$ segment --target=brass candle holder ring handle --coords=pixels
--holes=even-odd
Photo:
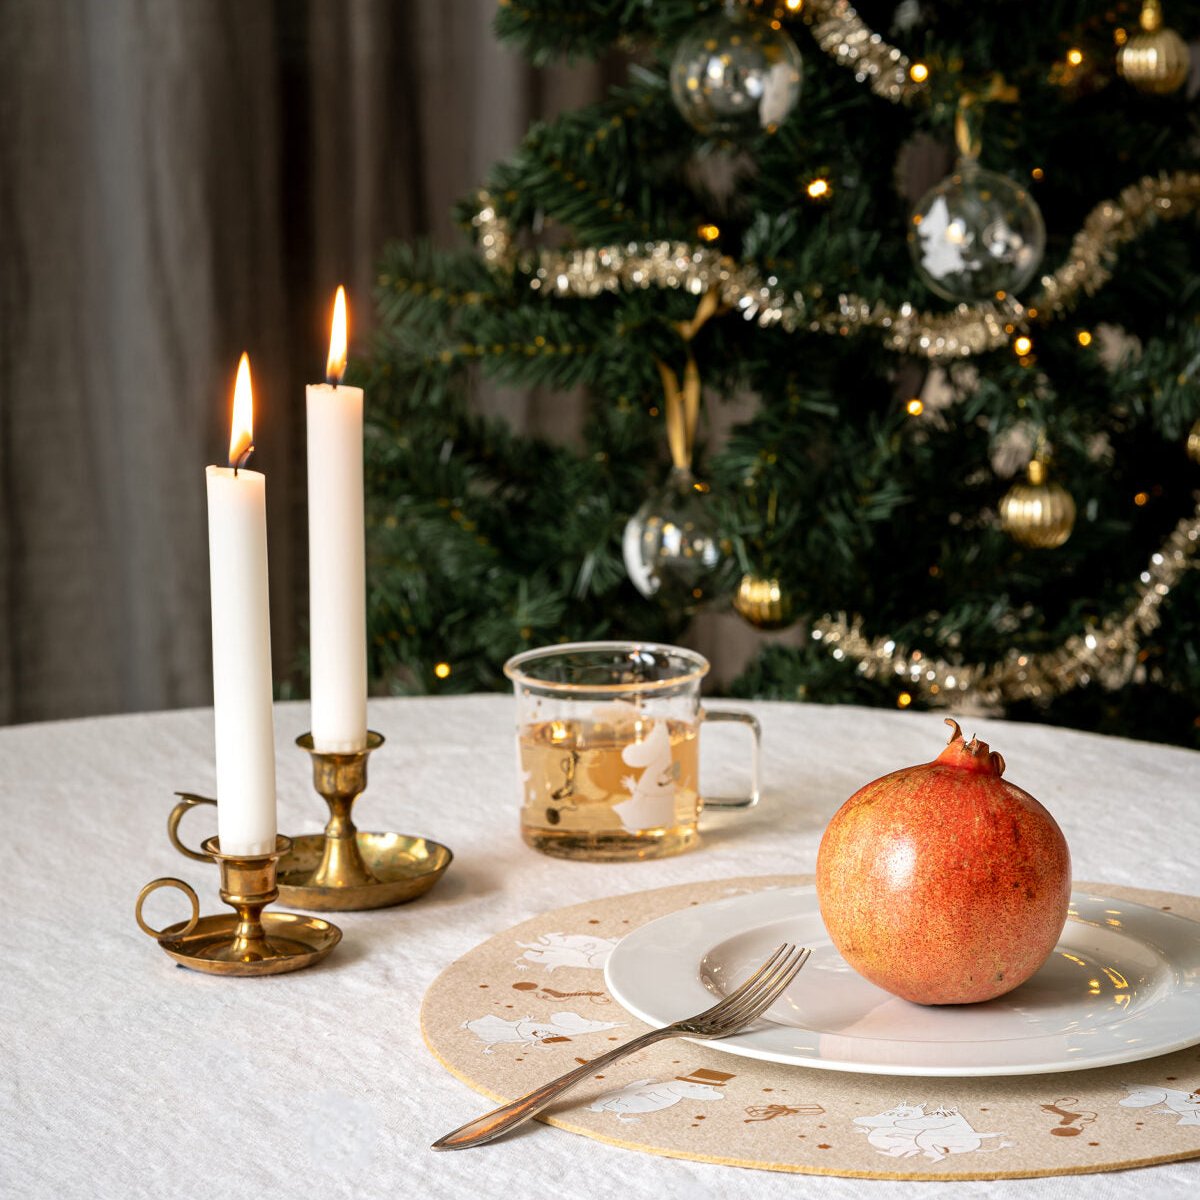
[[[179,835],[179,826],[185,814],[195,807],[206,805],[216,807],[217,803],[215,799],[184,792],[175,792],[181,798],[171,811],[167,821],[168,836],[171,843],[178,852],[190,859],[202,862],[212,862],[216,861],[212,856],[201,851],[193,850],[184,844]]]
[[[170,936],[185,937],[194,930],[200,919],[200,909],[198,896],[194,889],[184,881],[173,877],[161,877],[146,884],[139,892],[135,908],[135,917],[138,925],[143,932],[157,940]],[[144,902],[149,895],[159,889],[168,887],[182,891],[190,900],[192,911],[190,919],[182,928],[172,926],[164,930],[156,930],[147,924],[142,915]]]
[[[190,857],[216,863],[220,870],[220,897],[233,911],[200,917],[197,894],[186,882],[167,876],[149,882],[139,893],[135,909],[136,922],[171,957],[183,965],[215,975],[252,976],[291,972],[322,960],[341,940],[341,931],[327,920],[298,914],[263,911],[279,896],[277,873],[279,861],[293,848],[291,839],[277,834],[272,850],[252,853],[223,853],[218,836],[207,838],[200,853],[188,851],[177,839],[178,818],[194,805],[186,795],[173,811],[171,829],[173,844]],[[192,918],[157,931],[143,919],[142,910],[146,897],[163,886],[181,890],[191,899]]]

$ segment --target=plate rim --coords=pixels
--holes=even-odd
[[[1024,1064],[922,1065],[824,1059],[778,1052],[737,1041],[742,1035],[720,1040],[686,1039],[724,1053],[789,1066],[858,1074],[953,1078],[970,1078],[1037,1075],[1096,1069],[1154,1058],[1200,1044],[1200,1021],[1195,1022],[1194,1032],[1149,1046],[1126,1046],[1083,1061],[1058,1059]],[[605,985],[612,997],[633,1017],[656,1028],[668,1020],[632,1002],[612,975],[623,968],[623,960],[650,930],[707,912],[715,916],[792,896],[815,896],[815,883],[766,887],[681,908],[643,924],[620,939],[603,968]],[[1135,909],[1152,921],[1179,928],[1180,921],[1191,927],[1190,934],[1196,950],[1196,966],[1200,966],[1200,922],[1135,901],[1112,896],[1092,888],[1071,891],[1070,906],[1073,914],[1083,902]],[[780,917],[762,914],[736,928],[714,928],[705,935],[708,940],[695,959],[698,987],[700,965],[711,950],[729,939],[771,923]],[[1182,968],[1158,947],[1131,933],[1124,934],[1167,961],[1176,987],[1183,978]],[[1185,990],[1187,995],[1200,991],[1200,981]],[[1071,915],[1084,928],[1094,923]]]

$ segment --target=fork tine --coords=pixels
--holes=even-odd
[[[793,944],[783,943],[740,985],[728,994],[722,997],[712,1006],[698,1016],[705,1018],[743,1000],[756,992],[793,950]]]
[[[807,948],[802,948],[781,976],[761,994],[752,1012],[747,1019],[753,1020],[767,1011],[788,988],[810,957],[811,951]]]
[[[788,945],[786,952],[754,986],[743,991],[731,993],[720,1006],[712,1011],[712,1018],[723,1021],[736,1020],[741,1013],[752,1009],[760,997],[786,972],[795,952],[795,946]]]
[[[794,945],[787,943],[780,945],[764,963],[734,991],[723,997],[714,1005],[691,1019],[696,1020],[706,1019],[725,1007],[740,1000],[758,985],[763,979],[783,958],[794,950]]]
[[[785,943],[772,955],[770,959],[741,986],[723,998],[720,1002],[693,1019],[697,1021],[726,1023],[753,1005],[757,996],[777,979],[795,951],[795,945]]]
[[[739,1004],[717,1013],[704,1023],[720,1036],[742,1029],[756,1021],[786,989],[794,978],[799,968],[797,959],[792,961],[790,969],[766,986],[757,990],[754,995],[742,999]]]
[[[727,1007],[732,1008],[745,1007],[749,1004],[753,1004],[757,996],[770,987],[788,970],[795,956],[799,952],[795,946],[788,944],[786,952],[763,977],[754,988],[748,989],[743,993],[731,993],[727,1000]]]
[[[718,1021],[723,1025],[743,1025],[757,1018],[785,991],[809,957],[810,951],[806,948],[797,950],[795,946],[789,946],[787,955],[778,963],[774,970],[751,991],[741,994],[737,992],[730,994],[725,1003],[710,1011],[707,1019]]]

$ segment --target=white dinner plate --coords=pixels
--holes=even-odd
[[[652,922],[627,935],[614,949],[605,971],[608,990],[634,1016],[656,1027],[701,1011],[740,984],[783,941],[811,947],[813,956],[787,991],[756,1026],[741,1034],[705,1044],[715,1049],[768,1061],[849,1072],[923,1076],[1023,1075],[1097,1067],[1135,1061],[1200,1043],[1200,924],[1146,906],[1097,895],[1073,893],[1068,921],[1053,955],[1029,981],[1006,995],[982,1004],[926,1007],[898,999],[860,977],[833,948],[821,919],[813,886],[767,889],[685,909]]]

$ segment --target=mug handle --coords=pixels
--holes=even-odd
[[[181,938],[190,933],[199,922],[199,902],[196,892],[184,881],[171,877],[162,877],[152,881],[144,886],[139,893],[135,908],[135,917],[138,925],[144,933],[156,939],[161,939],[167,936]],[[154,891],[166,887],[175,888],[185,893],[189,898],[192,910],[191,917],[183,928],[168,935],[167,930],[155,930],[146,923],[142,914],[143,905],[146,898]]]
[[[701,721],[743,724],[748,727],[752,736],[751,771],[751,789],[748,796],[733,797],[703,798],[704,808],[747,809],[757,806],[760,799],[760,775],[761,727],[757,718],[750,713],[728,709],[706,707],[700,710]]]
[[[167,824],[168,836],[172,845],[185,857],[202,862],[214,862],[215,860],[208,854],[193,850],[183,844],[179,836],[179,826],[183,817],[191,808],[201,805],[217,805],[217,800],[192,794],[176,792],[180,799],[169,815]]]

